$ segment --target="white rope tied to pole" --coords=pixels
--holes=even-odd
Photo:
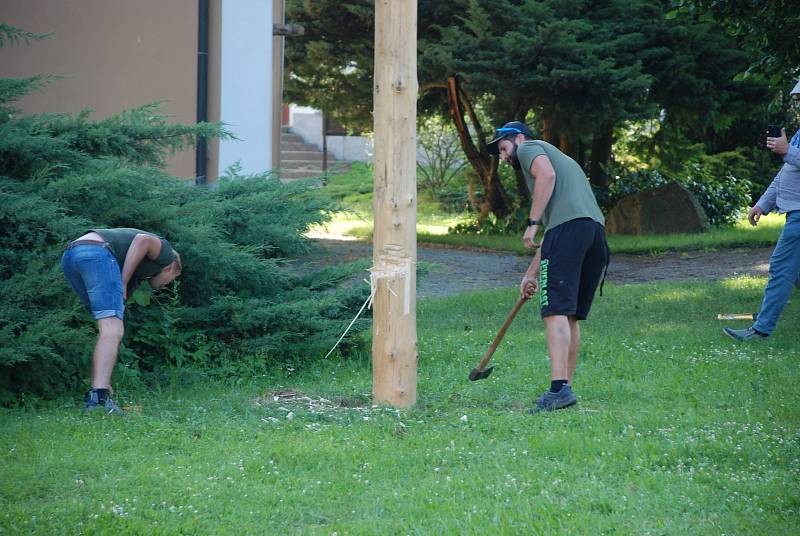
[[[374,295],[376,287],[364,280],[366,284],[370,284],[371,288],[370,294],[365,301],[350,323],[344,331],[340,337],[323,359],[327,359],[335,350],[346,335],[359,317],[361,315],[365,308],[371,308],[372,302]]]
[[[387,279],[398,277],[402,277],[404,289],[403,295],[404,299],[404,314],[409,314],[410,310],[410,279],[411,269],[414,269],[417,261],[407,258],[403,260],[402,266],[387,270],[379,270],[374,266],[369,269],[370,275],[370,280],[363,279],[370,287],[370,294],[362,305],[358,312],[337,341],[323,359],[327,359],[335,350],[357,320],[366,308],[371,308],[377,290],[378,280],[382,278]],[[393,296],[398,297],[397,293],[387,284],[386,288]]]

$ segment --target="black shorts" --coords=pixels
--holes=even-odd
[[[580,320],[586,319],[590,310],[595,292],[604,275],[610,259],[610,255],[603,226],[590,218],[582,218],[568,221],[546,231],[541,248],[541,256],[539,282],[540,309],[542,317],[561,315],[573,316]]]

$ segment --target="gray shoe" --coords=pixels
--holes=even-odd
[[[564,385],[558,393],[554,393],[548,390],[536,400],[536,404],[530,412],[535,414],[540,412],[549,411],[566,408],[576,404],[577,400],[575,395],[570,385]]]
[[[85,405],[85,410],[90,411],[101,409],[107,415],[123,415],[125,414],[124,410],[117,405],[110,397],[106,397],[103,403],[100,403],[98,394],[95,390],[91,390],[86,394]]]
[[[743,341],[747,341],[752,339],[761,340],[766,338],[768,336],[757,332],[752,326],[745,329],[738,330],[730,328],[723,328],[723,332],[727,335],[736,340]]]
[[[539,404],[543,403],[544,399],[548,396],[548,393],[553,394],[548,390],[546,390],[541,396],[536,399],[535,403],[538,407]],[[571,389],[571,384],[567,384],[564,386],[569,386]]]

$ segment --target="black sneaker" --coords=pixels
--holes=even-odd
[[[752,326],[745,329],[738,330],[730,328],[723,328],[723,332],[727,335],[736,340],[743,341],[748,341],[752,339],[761,340],[766,338],[768,336],[756,331]]]
[[[538,405],[543,402],[543,401],[550,391],[546,390],[541,396],[536,399],[535,404]],[[567,384],[564,386],[569,386],[571,389],[571,384]]]
[[[536,400],[536,404],[530,412],[534,414],[545,411],[552,411],[569,407],[576,404],[577,400],[575,395],[571,388],[568,384],[563,386],[559,393],[554,393],[548,390]]]
[[[102,409],[107,416],[113,414],[118,415],[124,415],[125,413],[108,395],[102,403],[99,401],[99,393],[93,389],[88,391],[85,400],[85,410],[89,411],[98,409]]]

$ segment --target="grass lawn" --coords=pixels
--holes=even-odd
[[[800,516],[800,406],[797,329],[800,324],[800,296],[796,292],[772,338],[746,345],[723,337],[715,313],[750,311],[758,305],[765,279],[741,278],[715,283],[608,285],[584,327],[584,345],[574,387],[580,402],[575,408],[535,417],[524,412],[549,382],[542,323],[530,307],[521,312],[495,357],[497,368],[489,379],[472,383],[467,378],[516,298],[514,290],[484,292],[418,302],[419,370],[418,405],[407,411],[370,407],[371,375],[368,358],[334,359],[312,365],[277,366],[269,376],[237,379],[223,385],[187,374],[177,388],[154,392],[120,389],[121,402],[142,406],[124,419],[83,413],[73,400],[34,409],[0,410],[0,534],[660,534],[791,534]]]
[[[744,219],[731,227],[713,228],[708,232],[700,234],[680,234],[635,236],[613,235],[608,237],[609,245],[613,253],[636,253],[657,254],[672,250],[716,249],[720,248],[774,246],[785,221],[784,215],[771,214],[762,218],[758,226],[754,228]],[[342,204],[346,211],[335,214],[333,219],[326,227],[313,229],[311,235],[317,237],[349,237],[355,239],[370,240],[372,235],[372,178],[370,168],[363,164],[356,164],[350,173],[331,177],[324,191]],[[448,228],[470,219],[468,214],[447,213],[425,192],[420,192],[417,219],[418,243],[514,252],[521,254],[530,253],[522,244],[521,235],[497,236],[448,234]]]
[[[371,167],[361,163],[354,163],[352,171],[344,174],[331,176],[323,191],[332,198],[340,202],[345,211],[335,214],[331,222],[323,228],[314,229],[311,234],[315,236],[326,236],[349,237],[359,239],[371,239],[373,216],[373,181]],[[418,197],[417,223],[418,233],[441,235],[447,233],[448,228],[467,219],[467,214],[450,214],[443,211],[438,204],[427,193],[423,192]]]

